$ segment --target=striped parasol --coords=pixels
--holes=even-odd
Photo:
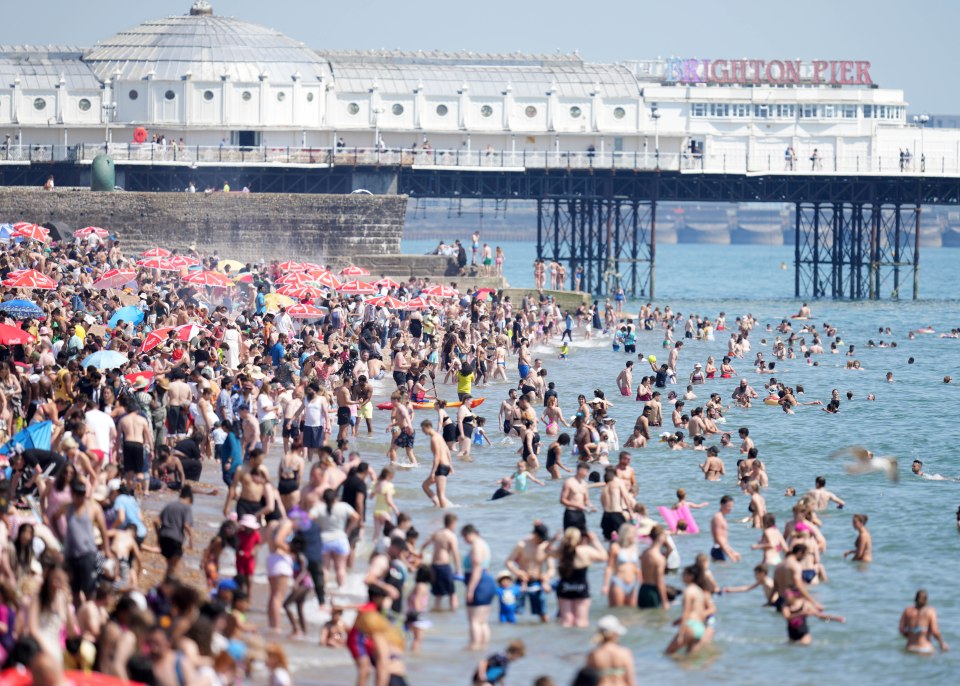
[[[367,300],[366,302],[375,306],[395,310],[403,309],[407,306],[405,302],[388,295],[381,296],[378,296]]]
[[[310,304],[304,303],[300,303],[287,308],[287,314],[294,318],[310,319],[311,318],[319,318],[325,314],[326,308],[320,308]]]
[[[190,274],[182,279],[186,283],[210,287],[227,287],[235,285],[232,280],[223,273],[211,271],[199,271]]]
[[[92,234],[96,234],[98,238],[105,239],[109,237],[110,232],[102,228],[93,226],[88,226],[73,232],[74,237],[81,238],[85,238]]]
[[[335,275],[328,271],[322,270],[316,271],[310,272],[311,282],[315,283],[326,288],[337,289],[343,284]]]
[[[13,237],[18,237],[27,238],[41,242],[46,242],[49,238],[49,230],[36,224],[29,224],[25,223],[16,225]]]
[[[422,293],[436,298],[451,298],[459,296],[459,292],[451,287],[440,284],[436,284],[423,290]]]
[[[136,263],[138,267],[149,269],[154,269],[162,271],[180,271],[180,267],[174,265],[169,262],[168,258],[162,257],[151,257],[141,260]]]
[[[371,284],[360,280],[352,280],[344,283],[338,288],[336,290],[344,294],[357,294],[362,295],[377,293],[377,288]]]
[[[199,260],[195,258],[181,255],[178,255],[167,258],[170,264],[179,268],[196,266],[200,264]]]
[[[33,269],[28,269],[19,273],[15,276],[11,276],[1,283],[5,286],[15,288],[54,290],[57,286],[57,282],[51,278]]]
[[[352,278],[364,276],[368,276],[370,273],[369,271],[361,267],[352,264],[340,271],[342,276]]]
[[[277,269],[283,272],[300,271],[304,269],[301,263],[288,260],[278,264]]]
[[[426,296],[420,296],[409,300],[405,303],[406,309],[417,309],[421,310],[430,309],[436,305]]]
[[[315,287],[307,285],[286,284],[277,289],[277,293],[298,299],[308,299],[312,300],[323,296],[324,292]]]
[[[379,280],[374,282],[374,285],[379,288],[383,288],[394,289],[398,288],[402,285],[388,277],[384,277]]]
[[[111,269],[103,273],[92,285],[96,288],[121,288],[132,282],[136,283],[137,271],[132,269],[122,268],[124,269]]]
[[[290,285],[303,285],[309,282],[315,281],[315,279],[305,272],[298,271],[296,272],[291,272],[282,276],[275,280],[274,284],[281,285],[285,284]]]
[[[146,258],[169,257],[173,254],[170,251],[159,247],[155,247],[147,250],[141,253],[139,257]]]

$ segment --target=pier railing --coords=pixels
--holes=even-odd
[[[12,145],[0,147],[0,163],[38,163],[65,162],[87,163],[106,150],[116,162],[159,165],[164,164],[197,166],[288,165],[325,167],[336,166],[372,166],[522,171],[529,169],[583,170],[680,171],[696,173],[879,174],[903,174],[939,176],[960,176],[960,155],[936,155],[902,156],[898,153],[875,155],[846,155],[787,159],[781,154],[763,152],[746,155],[707,151],[702,154],[677,153],[652,150],[622,151],[509,150],[363,148],[359,147],[189,146],[153,144],[112,143],[107,146],[103,144],[53,145]]]

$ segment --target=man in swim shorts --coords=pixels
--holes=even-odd
[[[434,610],[440,611],[443,598],[448,598],[450,611],[456,611],[458,604],[458,600],[454,580],[455,575],[462,575],[462,567],[456,531],[457,515],[453,513],[447,513],[444,517],[444,526],[433,534],[421,547],[421,556],[426,547],[433,546],[433,554],[431,562],[432,579],[431,584],[431,594],[434,599]]]
[[[540,521],[535,521],[532,533],[517,543],[506,562],[507,569],[519,579],[521,586],[521,593],[518,603],[518,613],[522,613],[528,600],[531,614],[539,617],[542,623],[548,622],[547,599],[544,588],[549,588],[554,571],[553,559],[550,555],[549,529]]]
[[[566,529],[571,527],[579,529],[583,535],[587,534],[586,512],[595,512],[596,508],[591,505],[586,481],[589,474],[589,467],[588,463],[580,462],[577,467],[575,475],[565,480],[560,497],[560,503],[566,508],[563,517],[563,528]]]
[[[667,561],[661,550],[666,543],[666,533],[660,526],[654,526],[650,531],[651,544],[640,556],[641,572],[642,583],[638,591],[637,599],[639,608],[645,609],[658,608],[669,608],[669,598],[667,594],[665,579]]]
[[[711,520],[711,534],[713,538],[714,544],[711,550],[711,558],[717,562],[730,561],[736,562],[740,560],[740,555],[730,546],[728,538],[728,527],[725,517],[733,511],[734,503],[734,497],[725,494],[720,501],[720,507]]]

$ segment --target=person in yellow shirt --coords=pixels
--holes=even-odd
[[[462,402],[465,396],[471,395],[472,389],[472,385],[475,375],[472,365],[468,363],[464,363],[457,375],[457,385],[458,399]]]

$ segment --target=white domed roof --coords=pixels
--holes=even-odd
[[[118,71],[120,80],[137,80],[147,78],[170,81],[183,79],[188,76],[194,80],[217,81],[224,77],[240,82],[257,82],[265,73],[271,81],[290,81],[297,75],[306,81],[329,77],[329,67],[317,54],[299,42],[272,29],[232,18],[214,16],[207,2],[197,1],[189,14],[148,21],[119,33],[86,52],[83,58],[102,81],[109,81]]]

